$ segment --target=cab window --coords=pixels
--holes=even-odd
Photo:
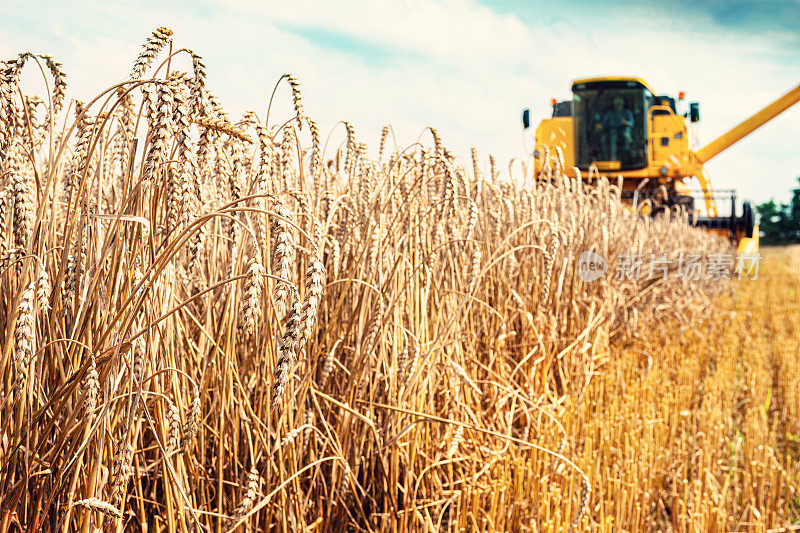
[[[646,108],[649,107],[650,93],[638,84],[633,87],[627,87],[628,82],[608,82],[582,88],[578,86],[574,87],[573,111],[576,118],[577,154],[578,166],[585,169],[594,162],[618,162],[618,170],[643,168],[646,164]]]

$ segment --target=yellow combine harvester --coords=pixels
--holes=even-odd
[[[735,191],[715,192],[703,172],[702,165],[800,100],[800,84],[790,91],[699,150],[693,151],[689,145],[688,123],[699,122],[699,103],[691,102],[687,114],[678,114],[675,97],[657,94],[641,77],[598,77],[575,80],[572,85],[573,99],[559,102],[553,99],[553,118],[542,120],[535,132],[535,152],[537,167],[541,169],[544,146],[562,151],[565,168],[577,167],[585,180],[592,166],[602,173],[623,178],[623,197],[637,206],[645,199],[642,214],[658,214],[679,205],[690,212],[696,225],[728,236],[737,243],[739,254],[756,256],[758,247],[758,232],[753,209],[747,201],[742,204],[741,215],[737,216]],[[700,216],[695,212],[693,192],[683,181],[693,177],[699,181],[705,203],[705,212]],[[731,201],[730,216],[719,216],[716,203],[723,198]],[[527,108],[523,113],[523,127],[530,128],[530,112]],[[682,100],[684,95],[680,93],[677,100]]]

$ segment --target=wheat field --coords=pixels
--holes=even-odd
[[[284,74],[266,108],[233,119],[206,85],[206,67],[200,55],[174,44],[171,30],[159,28],[148,38],[126,81],[110,86],[89,102],[67,101],[65,73],[54,57],[26,52],[4,62],[0,77],[0,374],[0,531],[565,531],[570,530],[763,531],[800,522],[798,331],[800,249],[769,250],[758,280],[609,275],[589,283],[578,277],[578,256],[590,249],[614,264],[627,253],[665,255],[730,253],[730,243],[694,228],[680,210],[660,218],[640,217],[621,201],[620,184],[598,173],[581,181],[555,151],[544,151],[541,172],[530,162],[517,162],[505,171],[474,149],[469,165],[453,155],[432,126],[409,146],[396,146],[388,125],[370,149],[346,121],[324,135],[304,107],[299,78]],[[23,77],[43,78],[44,97],[22,92]],[[289,111],[287,121],[269,122],[278,107]]]

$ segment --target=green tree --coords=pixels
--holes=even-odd
[[[788,204],[778,204],[772,200],[757,206],[760,219],[761,243],[777,245],[800,243],[800,186],[792,190],[792,198]],[[797,181],[800,185],[800,177]]]
[[[791,220],[795,222],[795,231],[800,230],[797,225],[800,225],[800,186],[792,190],[793,195],[791,200],[790,207],[790,216]],[[800,183],[800,176],[798,179],[798,183]]]

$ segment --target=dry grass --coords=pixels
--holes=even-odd
[[[637,217],[619,201],[619,188],[604,178],[576,182],[550,153],[541,176],[532,176],[528,167],[503,180],[491,158],[487,178],[475,151],[472,172],[452,157],[432,127],[429,142],[393,149],[386,129],[375,160],[345,122],[342,143],[325,142],[304,109],[298,80],[288,75],[294,116],[283,124],[270,124],[253,112],[234,122],[205,86],[205,66],[197,53],[173,47],[171,31],[160,28],[148,41],[128,81],[59,114],[64,78],[54,60],[27,54],[6,63],[0,81],[0,339],[4,398],[0,415],[0,530],[155,529],[173,531],[277,528],[283,530],[567,530],[572,522],[581,527],[631,528],[705,521],[722,529],[746,523],[779,524],[795,519],[789,497],[796,486],[796,451],[781,435],[796,435],[797,389],[763,381],[778,364],[780,375],[800,377],[791,356],[791,320],[757,314],[788,343],[764,361],[767,335],[738,339],[748,349],[713,363],[749,386],[713,378],[709,336],[694,333],[704,326],[734,342],[745,312],[720,324],[713,299],[721,284],[708,280],[616,280],[612,275],[588,285],[576,277],[579,252],[594,249],[613,262],[623,253],[709,253],[728,250],[726,243],[690,228],[682,214],[656,220]],[[56,75],[51,98],[44,102],[20,95],[17,83],[23,65],[39,62]],[[705,440],[736,429],[746,436],[728,456],[706,452]],[[649,374],[641,370],[642,351],[649,355]]]
[[[604,530],[697,531],[762,531],[800,523],[800,439],[798,434],[800,379],[798,359],[800,344],[796,321],[800,307],[800,247],[766,250],[758,280],[743,280],[728,294],[717,299],[708,319],[688,323],[669,319],[649,335],[635,341],[614,346],[602,377],[593,382],[582,397],[565,399],[561,421],[570,437],[568,447],[575,462],[592,476],[595,488],[585,526]],[[558,518],[550,525],[538,524],[541,530],[556,529]],[[559,505],[550,510],[552,517]]]

